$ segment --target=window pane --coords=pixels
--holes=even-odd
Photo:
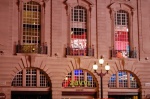
[[[27,69],[26,72],[26,86],[36,86],[37,81],[36,78],[36,69]]]
[[[22,71],[18,73],[17,74],[13,80],[12,82],[12,86],[22,86],[23,80],[22,76],[23,78],[23,72]]]
[[[137,82],[135,78],[131,73],[130,76],[130,87],[133,88],[137,88],[138,86],[137,87]]]
[[[119,88],[127,88],[128,87],[127,80],[127,73],[124,71],[120,71],[118,72],[119,84]]]
[[[116,74],[113,74],[110,79],[109,82],[109,87],[112,88],[116,88]]]
[[[50,86],[50,84],[47,77],[44,73],[45,72],[40,71],[40,86],[42,87],[46,87]]]

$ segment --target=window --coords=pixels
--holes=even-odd
[[[66,56],[94,56],[94,44],[93,46],[92,41],[91,34],[92,36],[91,29],[91,22],[92,24],[93,20],[91,20],[93,16],[91,15],[93,11],[93,5],[94,5],[93,1],[85,0],[80,0],[76,1],[72,0],[67,0],[63,3],[65,3],[67,7],[66,11],[68,16],[68,21],[67,26],[68,24],[67,35],[67,39],[66,52]]]
[[[18,40],[18,45],[16,47],[16,53],[32,53],[47,54],[47,44],[42,42],[44,41],[43,34],[40,33],[43,33],[43,28],[42,28],[44,24],[43,25],[44,21],[42,17],[41,14],[43,10],[40,9],[43,9],[42,3],[41,5],[38,3],[34,1],[30,1],[28,2],[22,2],[19,4],[23,3],[22,4],[20,8],[23,8],[20,10],[22,10],[20,14],[21,19],[20,23],[21,27],[20,30],[21,34],[20,35],[21,37],[19,41]]]
[[[134,37],[132,36],[137,36],[133,34],[134,30],[133,32],[133,25],[137,23],[134,23],[133,20],[134,17],[133,15],[134,13],[134,9],[135,9],[129,2],[127,5],[127,2],[130,0],[126,0],[124,1],[128,1],[126,2],[122,1],[122,3],[116,2],[112,2],[114,3],[110,4],[109,8],[111,13],[112,27],[113,27],[112,34],[112,42],[111,57],[124,58],[137,58],[137,51],[135,46],[133,45],[139,46],[135,44],[134,39],[138,37]]]
[[[113,74],[110,79],[109,82],[109,88],[138,88],[137,84],[138,86],[138,84],[134,76],[128,72],[124,71],[120,71],[116,74]]]
[[[86,71],[84,70],[77,70],[79,69],[75,70],[72,72],[68,73],[68,76],[67,74],[62,84],[62,87],[96,87],[96,83],[92,75]]]
[[[124,57],[125,58],[129,57],[130,46],[130,42],[129,39],[130,41],[129,37],[130,39],[129,35],[130,37],[129,32],[129,24],[128,13],[123,10],[120,10],[116,12],[115,15],[115,28],[114,43],[114,49],[116,52],[118,58]]]
[[[23,10],[23,36],[22,34],[23,38],[22,36],[23,40],[23,44],[26,45],[24,44],[31,45],[29,44],[33,45],[35,44],[37,45],[41,43],[40,36],[41,38],[41,7],[38,3],[31,1],[30,2],[24,3]]]
[[[37,87],[35,86],[42,87],[49,87],[50,85],[50,81],[49,83],[48,77],[44,72],[39,70],[40,69],[30,68],[25,69],[27,70],[23,70],[18,73],[17,73],[12,82],[12,86],[17,86],[17,87],[21,86],[19,87],[23,86],[23,84],[24,81],[25,82],[25,84],[24,86],[31,87]],[[24,80],[23,82],[23,77],[27,78],[25,80],[25,81]],[[40,82],[39,84],[38,86],[38,82]],[[26,75],[23,75],[24,74]]]
[[[71,39],[70,43],[71,45],[70,44],[71,48],[71,55],[82,55],[86,56],[87,54],[87,11],[84,7],[80,6],[76,6],[70,11],[72,12],[71,16],[72,14],[71,19],[71,31],[70,35]]]

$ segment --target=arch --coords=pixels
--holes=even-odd
[[[64,94],[64,96],[66,96],[70,95],[68,96],[75,95],[71,93],[78,93],[81,88],[81,90],[84,89],[81,93],[80,91],[80,94],[76,94],[77,96],[81,94],[82,94],[83,97],[85,95],[88,96],[87,92],[86,94],[87,90],[89,94],[90,95],[94,98],[97,98],[98,90],[99,85],[97,79],[94,74],[90,71],[86,70],[88,69],[78,68],[80,69],[75,69],[67,74],[62,81],[62,85],[63,89],[62,94]],[[70,88],[76,89],[76,91],[73,90],[69,92]]]
[[[129,80],[129,77],[132,77],[136,78],[134,79],[132,79],[136,81],[137,85],[138,86],[134,85],[136,86],[131,86],[131,85],[126,88],[131,88],[129,87],[133,88],[131,87],[136,88],[140,88],[141,82],[140,84],[139,79],[133,72],[125,70],[119,70],[117,73],[112,75],[111,77],[113,76],[114,77],[118,75],[120,77],[122,77],[121,75],[126,75],[126,76],[122,76],[125,78],[122,79],[127,80],[128,80],[129,83],[131,79],[131,78]],[[116,86],[114,87],[112,88],[118,88],[120,86]],[[128,74],[129,72],[129,76],[128,78],[127,75],[128,76],[127,72]],[[120,80],[118,79],[114,80],[117,82],[116,80]],[[121,74],[120,76],[119,73],[121,73]],[[111,86],[109,86],[110,87],[111,89]],[[127,87],[122,87],[125,88]],[[112,78],[110,78],[110,79],[111,79]],[[117,84],[117,83],[116,82],[116,84]]]
[[[130,92],[130,96],[131,95],[138,98],[139,97],[140,99],[141,95],[141,84],[138,77],[133,72],[126,70],[119,70],[117,73],[112,75],[109,80],[108,85],[108,89],[109,87],[108,92],[109,98],[115,98],[116,96],[121,97],[128,96]],[[120,92],[120,87],[123,90],[121,91]],[[120,95],[122,96],[119,96]]]
[[[27,67],[29,68],[25,68],[17,73],[14,77],[11,84],[13,84],[11,85],[15,87],[17,86],[21,86],[19,87],[24,86],[32,86],[30,87],[34,86],[37,87],[35,86],[42,87],[51,87],[51,81],[48,75],[49,74],[47,74],[42,70],[38,68],[29,67],[31,68]],[[26,79],[23,78],[26,76]],[[26,82],[25,84],[22,82]],[[34,81],[35,78],[35,83]],[[32,80],[32,85],[31,83]],[[29,78],[29,82],[28,80]]]
[[[140,72],[138,72],[138,67],[135,65],[138,65],[138,61],[125,59],[119,59],[117,60],[113,63],[110,64],[111,68],[109,72],[109,77],[111,77],[111,75],[115,74],[119,71],[126,71],[134,75],[136,78],[140,87],[142,87],[141,84],[141,80],[140,82],[141,76],[139,76],[140,74]]]

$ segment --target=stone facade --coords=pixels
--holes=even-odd
[[[42,41],[47,43],[48,50],[46,55],[41,54],[21,53],[16,53],[15,44],[17,44],[20,39],[21,41],[21,34],[22,32],[21,25],[22,2],[26,2],[30,0],[0,0],[0,93],[5,93],[7,99],[11,99],[11,91],[16,90],[11,85],[13,79],[18,72],[28,67],[32,67],[37,68],[45,72],[49,77],[51,81],[52,99],[61,99],[62,95],[62,82],[67,74],[75,69],[84,69],[89,71],[96,77],[98,85],[100,84],[98,76],[94,72],[92,68],[94,61],[98,61],[99,56],[102,54],[111,67],[111,69],[108,76],[104,77],[103,87],[104,89],[104,97],[107,98],[109,89],[107,85],[111,75],[115,73],[120,70],[129,71],[137,77],[139,85],[139,91],[141,94],[141,99],[146,99],[146,95],[150,93],[150,86],[148,85],[150,82],[150,71],[149,67],[150,63],[149,59],[150,55],[150,48],[149,44],[150,40],[150,6],[149,8],[150,2],[149,0],[32,0],[37,2],[41,4],[43,8],[42,17],[44,21],[42,23]],[[69,39],[69,22],[70,12],[71,6],[79,5],[83,6],[88,9],[88,19],[89,41],[88,46],[94,45],[94,56],[66,56],[66,49],[65,49]],[[132,33],[131,40],[133,47],[136,47],[137,51],[137,58],[127,58],[123,59],[110,57],[110,53],[109,52],[112,45],[112,41],[113,25],[112,26],[113,18],[113,12],[117,9],[124,9],[130,12],[131,15],[130,20],[130,33]],[[97,92],[100,88],[98,86]]]

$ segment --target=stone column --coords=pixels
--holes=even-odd
[[[60,77],[56,77],[52,79],[52,99],[61,99],[62,97],[62,81],[58,78]]]

